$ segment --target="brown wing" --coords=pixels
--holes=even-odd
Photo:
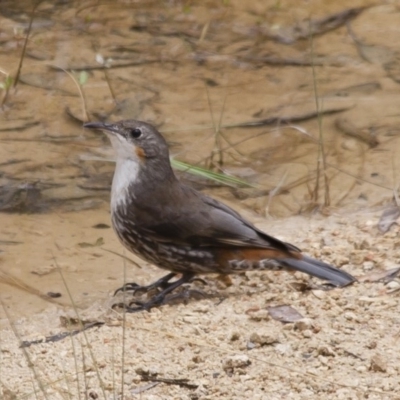
[[[155,218],[151,210],[146,210],[150,205],[141,204],[139,209],[135,211],[135,215],[141,217],[140,226],[146,230],[146,234],[161,242],[185,245],[193,245],[205,247],[246,247],[276,250],[289,257],[301,251],[291,244],[285,243],[259,230],[252,224],[231,208],[216,200],[195,191],[189,187],[181,185],[182,194],[176,202],[165,202],[162,219]],[[179,201],[182,197],[185,201]]]

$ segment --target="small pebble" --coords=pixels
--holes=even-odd
[[[374,262],[370,261],[364,261],[362,265],[364,270],[367,271],[372,270],[374,268],[375,264]]]
[[[322,299],[326,298],[326,291],[320,290],[313,290],[312,292],[314,296],[318,298],[318,299]]]
[[[313,328],[314,324],[313,320],[312,320],[309,318],[304,318],[300,320],[295,322],[294,325],[294,329],[296,329],[300,331],[310,330]]]
[[[308,330],[303,331],[302,334],[304,338],[311,338],[312,336],[312,331],[307,329]]]
[[[224,371],[232,371],[237,368],[243,368],[248,366],[252,363],[251,362],[249,358],[246,354],[240,354],[236,355],[233,355],[225,358],[223,362],[223,367]]]
[[[400,287],[400,283],[396,281],[392,281],[387,284],[387,288],[391,290],[399,289]]]
[[[250,342],[260,345],[260,346],[269,345],[279,342],[279,337],[277,333],[269,331],[263,330],[265,331],[259,331],[255,332],[250,335]]]
[[[345,319],[346,319],[350,321],[354,321],[352,320],[356,321],[358,319],[355,313],[348,311],[349,312],[345,312],[344,315]]]
[[[387,364],[383,357],[379,354],[375,354],[375,355],[371,357],[370,370],[376,372],[386,372],[387,368]]]

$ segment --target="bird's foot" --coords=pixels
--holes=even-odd
[[[142,286],[134,282],[127,283],[125,284],[114,292],[114,296],[120,292],[131,292],[133,295],[139,292],[143,293],[147,293],[155,289],[159,289],[163,290],[167,288],[170,283],[168,282],[177,274],[173,273],[170,273],[149,285]]]
[[[165,296],[159,296],[163,293],[161,293],[157,295],[152,297],[149,301],[145,302],[144,302],[137,300],[131,301],[127,304],[123,303],[117,303],[113,305],[112,309],[118,308],[122,308],[128,313],[133,313],[143,311],[150,311],[152,308],[161,306],[164,302],[165,298]]]
[[[126,284],[130,286],[119,289],[117,292],[123,290],[127,291],[129,287],[135,296],[139,292],[147,293],[152,290],[161,290],[147,301],[143,301],[135,299],[126,304],[122,302],[114,304],[112,308],[124,308],[126,312],[132,313],[142,311],[148,311],[153,308],[160,306],[176,299],[183,298],[186,303],[191,295],[206,297],[204,293],[198,290],[192,290],[188,287],[183,289],[180,293],[169,294],[179,287],[186,283],[197,281],[206,284],[206,282],[199,278],[193,278],[193,274],[183,274],[181,278],[172,282],[168,281],[177,274],[171,273],[152,284],[147,286],[140,286],[136,284]]]
[[[129,302],[129,304],[121,303],[114,304],[112,308],[124,308],[126,313],[133,313],[143,311],[148,311],[156,307],[174,302],[177,300],[182,300],[186,305],[191,297],[198,298],[198,299],[207,297],[207,293],[200,290],[192,289],[186,287],[179,293],[169,295],[165,295],[161,293],[152,297],[149,301],[145,302],[136,300]]]

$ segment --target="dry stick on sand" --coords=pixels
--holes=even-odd
[[[84,116],[84,120],[87,121],[89,120],[88,113],[87,114],[86,100],[80,84],[76,81],[75,77],[68,71],[65,69],[61,67],[53,65],[52,67],[63,71],[64,72],[72,79],[78,89],[79,93],[82,103],[82,112]]]
[[[320,168],[322,165],[322,172],[324,180],[324,206],[329,208],[330,204],[329,181],[327,175],[326,155],[325,150],[322,123],[322,115],[320,112],[320,106],[318,92],[316,73],[315,67],[312,63],[312,72],[313,78],[314,94],[318,119],[319,136],[317,166],[317,174],[315,186],[313,195],[314,203],[317,204],[318,202],[319,190]],[[314,52],[314,48],[313,37],[311,34],[310,37],[311,56],[313,59]],[[310,33],[311,31],[311,22],[310,24]]]
[[[36,4],[35,3],[31,12],[29,23],[24,43],[17,72],[17,73],[14,80],[14,88],[16,87],[19,81],[19,79],[26,51],[28,41],[32,26],[36,10],[43,0],[39,0]]]
[[[99,368],[97,363],[91,346],[88,338],[84,329],[84,327],[78,311],[78,309],[70,291],[63,274],[61,269],[58,264],[57,260],[53,253],[53,260],[56,266],[59,273],[68,295],[71,302],[71,304],[76,315],[85,339],[90,356],[94,366],[95,366],[95,370],[98,381],[103,394],[103,397],[106,398],[105,389],[105,384],[101,378]]]
[[[222,167],[223,165],[223,151],[221,150],[220,129],[220,123],[222,119],[222,116],[225,104],[226,97],[225,96],[223,107],[221,114],[220,120],[218,125],[216,124],[212,107],[211,102],[209,91],[207,85],[206,87],[207,99],[211,118],[214,131],[214,148],[211,153],[209,157],[210,163],[210,168],[212,168],[214,163],[213,160],[215,154],[218,154],[217,166]]]

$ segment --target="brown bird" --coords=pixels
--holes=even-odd
[[[275,270],[285,268],[291,270],[296,270],[327,281],[332,285],[338,287],[346,286],[356,280],[351,274],[305,255],[295,246],[281,241],[261,231],[228,206],[195,190],[179,181],[171,168],[168,146],[162,135],[152,126],[144,122],[133,120],[125,120],[115,123],[89,122],[83,127],[103,130],[108,134],[117,157],[111,195],[111,211],[113,228],[126,248],[143,259],[161,268],[172,272],[150,285],[142,287],[134,283],[127,283],[122,289],[131,291],[157,289],[162,291],[145,303],[131,302],[137,306],[130,306],[126,309],[131,312],[145,310],[163,304],[168,294],[181,285],[190,281],[198,274],[214,273],[227,274],[255,270]],[[178,274],[183,274],[178,280],[172,280]]]

